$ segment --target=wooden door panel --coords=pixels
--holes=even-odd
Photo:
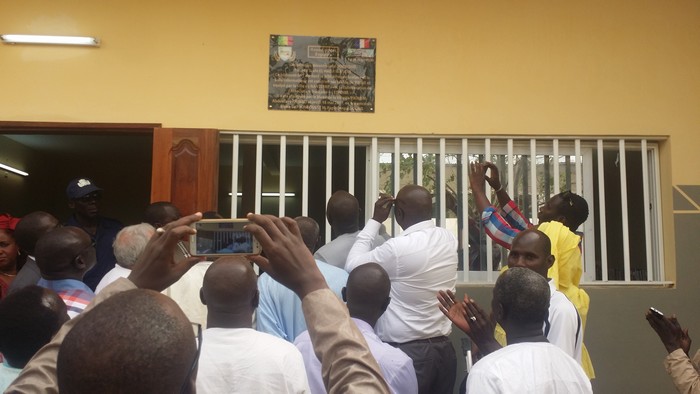
[[[218,174],[219,158],[219,137],[218,130],[210,129],[193,129],[157,128],[154,132],[151,201],[169,201],[179,208],[183,215],[199,211],[203,212],[217,209]]]

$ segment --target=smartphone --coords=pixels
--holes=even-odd
[[[260,254],[262,250],[261,246],[252,234],[243,230],[244,226],[248,224],[250,220],[244,219],[209,219],[196,222],[191,225],[196,231],[196,234],[190,235],[190,254],[196,256],[214,256],[243,255]]]
[[[659,317],[663,317],[664,315],[661,311],[653,307],[651,307],[649,308],[652,313]]]

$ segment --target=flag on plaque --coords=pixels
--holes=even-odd
[[[370,39],[362,38],[358,39],[357,38],[356,46],[357,44],[357,48],[362,49],[370,48]]]
[[[289,36],[281,35],[277,37],[277,44],[281,46],[293,46],[293,36]]]

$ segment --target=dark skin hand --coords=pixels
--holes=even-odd
[[[648,310],[645,314],[647,321],[657,334],[668,352],[668,354],[680,348],[688,355],[692,341],[688,334],[688,330],[681,327],[675,315],[668,318],[664,316],[659,316]]]
[[[494,335],[495,324],[487,313],[482,310],[475,301],[465,294],[464,299],[465,308],[466,310],[465,319],[469,319],[471,331],[471,335],[470,336],[477,345],[482,356],[486,355],[501,348],[501,345],[495,340]],[[475,316],[476,320],[470,318]]]
[[[469,179],[475,203],[479,212],[481,212],[491,205],[485,193],[485,168],[483,164],[479,163],[470,163]]]
[[[495,191],[501,189],[502,185],[500,180],[498,167],[494,164],[490,162],[484,162],[483,165],[484,173],[484,177],[486,181]],[[485,174],[486,170],[490,170],[491,177]]]
[[[444,291],[439,291],[437,298],[440,303],[439,308],[445,316],[449,318],[454,324],[469,336],[478,348],[483,356],[501,348],[501,346],[495,339],[493,334],[495,326],[487,314],[465,293],[463,302],[458,302],[453,293],[449,290]]]
[[[395,200],[393,196],[387,195],[382,195],[375,203],[374,211],[372,219],[382,224],[388,217],[390,213]]]
[[[128,278],[132,282],[139,288],[153,290],[161,292],[181,278],[187,271],[200,260],[196,257],[191,257],[175,262],[174,252],[182,238],[194,233],[196,231],[189,225],[202,219],[201,212],[181,218],[157,230],[135,264]]]
[[[464,303],[457,301],[453,293],[449,290],[444,291],[440,290],[437,297],[440,304],[439,307],[440,311],[461,330],[471,337],[471,330],[466,318],[466,307]]]
[[[296,293],[302,299],[311,292],[328,287],[324,278],[319,270],[313,257],[303,241],[296,221],[288,217],[280,218],[269,215],[248,214],[247,218],[252,222],[244,227],[245,231],[252,233],[261,245],[266,257],[258,255],[246,256],[273,278]]]
[[[482,163],[474,163],[470,164],[469,178],[471,187],[474,194],[476,206],[481,212],[490,204],[485,192],[484,185],[486,181],[496,193],[499,205],[504,206],[511,200],[506,190],[502,188],[498,167],[494,163],[488,162]],[[490,176],[486,175],[487,171],[490,171]]]

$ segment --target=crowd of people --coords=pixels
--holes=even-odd
[[[99,203],[103,190],[87,177],[72,180],[65,191],[73,215],[62,223],[47,212],[32,212],[20,218],[0,214],[0,352],[4,358],[0,371],[0,388],[8,393],[107,392],[283,392],[452,393],[458,376],[456,352],[449,338],[453,324],[471,338],[475,363],[462,383],[467,393],[561,392],[590,394],[593,369],[583,343],[589,298],[578,286],[582,270],[577,229],[589,215],[586,200],[568,191],[552,197],[540,211],[538,227],[531,224],[504,191],[494,164],[477,162],[471,166],[470,185],[488,235],[509,250],[506,267],[495,284],[490,315],[467,294],[457,299],[458,239],[433,222],[433,193],[418,185],[405,185],[395,197],[383,195],[377,200],[370,220],[361,224],[358,199],[346,191],[336,191],[328,202],[326,214],[334,239],[319,249],[319,224],[310,217],[284,218],[249,213],[246,229],[263,246],[261,255],[234,255],[207,262],[182,250],[182,242],[195,231],[191,225],[204,217],[201,213],[184,216],[170,202],[155,202],[145,208],[143,223],[127,226],[100,215]],[[674,318],[647,316],[671,353],[688,354],[689,340]],[[392,213],[402,232],[393,238],[387,235],[382,224]],[[491,205],[484,190],[487,182],[496,192],[498,205]]]

